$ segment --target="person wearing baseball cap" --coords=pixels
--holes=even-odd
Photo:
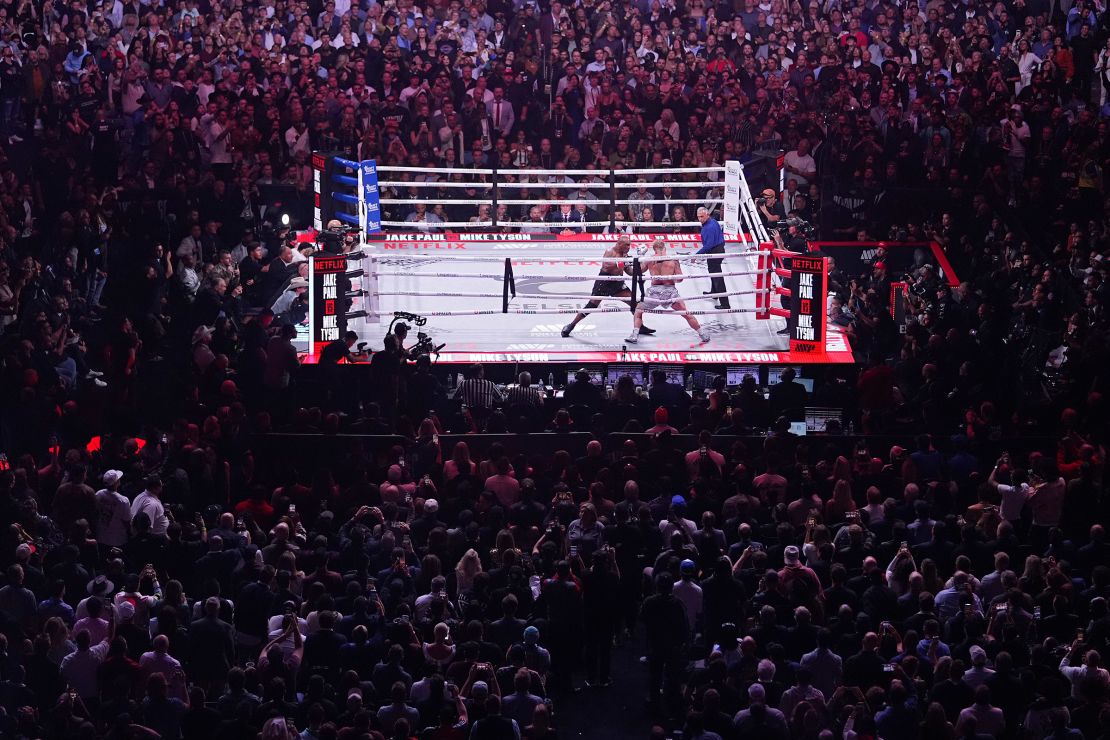
[[[697,567],[694,561],[689,559],[685,559],[680,562],[679,571],[680,578],[673,585],[672,593],[684,606],[692,630],[696,633],[700,632],[703,612],[703,595],[701,586],[697,583]]]
[[[94,523],[96,539],[102,554],[114,547],[123,548],[127,543],[130,532],[131,513],[129,500],[118,491],[124,474],[119,470],[111,469],[104,472],[101,478],[104,487],[95,493],[95,504],[98,514]]]
[[[681,494],[676,494],[671,497],[669,512],[666,519],[658,524],[665,543],[670,543],[673,536],[676,532],[680,532],[691,540],[697,531],[696,523],[684,516],[688,506],[686,500]]]
[[[783,550],[784,567],[779,572],[779,578],[782,590],[786,593],[790,593],[792,582],[799,581],[805,584],[811,596],[819,596],[823,598],[823,590],[819,579],[814,570],[800,563],[800,549],[795,545],[789,545]]]

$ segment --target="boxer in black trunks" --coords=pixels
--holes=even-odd
[[[584,310],[600,306],[602,298],[616,298],[627,299],[631,311],[631,292],[624,281],[612,280],[596,280],[591,290],[591,295],[596,296],[585,305]],[[600,269],[599,276],[616,276],[631,275],[633,267],[632,260],[613,262],[605,262]],[[620,236],[613,247],[604,252],[604,257],[620,259],[628,258],[631,245],[627,236]],[[579,322],[588,315],[579,311],[570,323],[564,326],[561,331],[562,337],[568,337]],[[649,335],[654,334],[655,330],[642,326],[638,329],[640,334]]]

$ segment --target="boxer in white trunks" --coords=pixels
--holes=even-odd
[[[639,303],[634,314],[633,333],[625,340],[630,343],[636,343],[640,334],[639,329],[642,324],[644,310],[667,308],[679,312],[704,343],[710,341],[710,335],[702,329],[696,318],[689,313],[676,287],[676,283],[682,280],[681,266],[676,259],[650,261],[645,264],[645,270],[651,277],[644,300]],[[656,258],[665,256],[667,251],[666,243],[661,239],[655,239],[652,246]]]

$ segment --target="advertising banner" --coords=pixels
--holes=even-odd
[[[359,173],[359,185],[362,196],[364,210],[362,215],[363,221],[361,225],[364,236],[371,233],[380,232],[382,228],[381,223],[380,198],[376,160],[367,160],[360,162]]]

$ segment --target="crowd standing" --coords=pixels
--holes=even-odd
[[[1110,735],[1105,459],[1110,38],[1102,2],[708,2],[704,1],[354,3],[349,0],[31,2],[0,1],[0,563],[0,735],[16,738],[546,738],[561,732],[559,714],[582,694],[640,686],[657,736],[676,728],[695,738],[1101,738]],[[506,402],[475,367],[455,392],[467,405],[460,416],[435,369],[393,337],[369,364],[370,383],[353,390],[323,367],[312,395],[291,342],[306,313],[305,245],[291,242],[268,193],[311,199],[313,150],[418,167],[661,168],[698,167],[783,149],[788,183],[763,204],[767,220],[802,217],[829,239],[935,240],[965,281],[950,289],[924,252],[900,275],[882,253],[854,273],[833,265],[830,320],[847,328],[862,367],[823,373],[809,402],[845,410],[843,429],[904,437],[795,439],[787,429],[806,402],[789,380],[765,397],[753,383],[691,395],[660,377],[643,390],[622,379],[610,393],[579,376],[554,410],[523,381]],[[398,434],[405,442],[382,452],[350,443],[326,463],[261,441],[273,432]],[[450,204],[449,189],[396,189],[413,204],[391,214],[418,227],[490,216],[488,207]],[[502,207],[498,221],[532,221],[522,231],[571,229],[548,202],[589,193],[533,183],[537,208]],[[509,446],[440,446],[440,434],[550,429],[564,450],[543,455],[522,435]],[[694,208],[653,203],[623,211],[636,221],[680,220]],[[642,675],[611,675],[612,648],[644,654]],[[909,281],[905,327],[890,319],[890,281]],[[664,196],[711,200],[714,188],[677,186]],[[574,205],[582,222],[619,215]],[[609,432],[646,433],[612,448]],[[574,431],[595,435],[579,455]]]

